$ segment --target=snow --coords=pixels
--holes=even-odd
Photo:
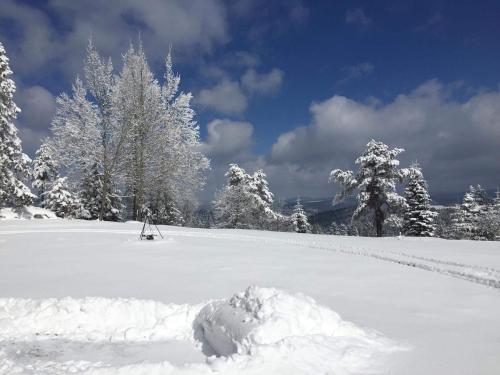
[[[166,240],[138,241],[141,225],[137,222],[119,223],[66,220],[1,220],[0,228],[0,374],[63,374],[72,373],[111,374],[199,374],[217,372],[224,374],[427,374],[499,374],[500,248],[499,243],[472,241],[449,241],[431,238],[370,238],[232,230],[209,230],[160,226]]]
[[[47,209],[42,208],[33,206],[25,206],[17,209],[8,207],[6,208],[0,208],[0,220],[5,219],[11,220],[14,219],[55,219],[57,218],[54,212]]]

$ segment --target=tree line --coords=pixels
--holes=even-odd
[[[334,203],[338,203],[350,197],[356,197],[357,205],[349,223],[339,223],[333,222],[327,232],[337,235],[389,236],[399,235],[456,239],[491,240],[500,239],[500,192],[494,199],[490,199],[480,185],[473,187],[466,193],[462,204],[437,210],[432,206],[427,184],[421,168],[416,162],[407,168],[400,168],[397,156],[403,152],[402,148],[391,148],[382,142],[371,140],[363,152],[354,162],[358,167],[357,171],[335,169],[331,172],[329,182],[341,185],[341,189],[334,199]],[[218,226],[230,228],[246,228],[294,231],[300,233],[309,233],[313,230],[299,199],[290,214],[286,215],[273,209],[273,195],[269,190],[264,172],[260,170],[249,176],[239,165],[232,164],[226,174],[227,184],[218,194],[214,202],[216,213],[216,221]],[[404,196],[400,195],[397,189],[399,185],[404,185]]]
[[[4,47],[0,42],[0,208],[8,206],[19,207],[36,203],[55,212],[59,217],[121,221],[126,218],[141,220],[146,211],[152,213],[158,223],[180,225],[200,225],[196,213],[196,194],[205,184],[205,173],[209,168],[209,160],[200,151],[199,130],[191,104],[192,94],[180,91],[181,77],[173,71],[171,50],[166,56],[163,80],[158,81],[150,69],[142,45],[131,45],[124,55],[122,69],[116,73],[111,60],[101,57],[93,44],[89,41],[82,79],[76,77],[70,93],[62,93],[57,99],[57,109],[51,125],[51,136],[44,139],[32,162],[23,152],[14,121],[20,110],[13,100],[16,88]],[[333,169],[329,181],[342,187],[334,200],[334,204],[355,196],[357,205],[349,223],[332,223],[329,229],[330,234],[371,236],[400,235],[482,240],[494,240],[500,238],[500,194],[491,199],[481,186],[471,187],[464,197],[462,204],[437,210],[432,207],[427,183],[417,162],[406,168],[400,168],[397,158],[404,150],[400,148],[392,149],[382,142],[371,140],[356,161],[357,171]],[[310,233],[313,229],[299,198],[291,212],[283,212],[277,208],[264,171],[258,170],[250,174],[236,164],[231,164],[226,174],[227,184],[217,192],[213,203],[216,227],[262,229]],[[396,189],[404,183],[404,197]]]

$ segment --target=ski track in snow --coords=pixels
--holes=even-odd
[[[292,240],[273,238],[266,238],[248,235],[220,233],[204,233],[200,231],[182,231],[168,230],[164,232],[168,235],[184,237],[195,237],[221,239],[243,240],[248,242],[267,243],[284,243],[290,245],[328,251],[338,252],[346,254],[368,257],[375,259],[444,275],[460,279],[498,289],[500,289],[500,270],[494,268],[468,264],[452,261],[426,257],[409,254],[402,252],[397,252],[378,249],[370,249],[359,247],[348,246],[341,244],[334,246],[326,246],[315,241]],[[0,231],[0,233],[5,234],[42,233],[103,233],[124,234],[137,235],[137,230],[90,229],[84,228],[73,228],[58,230],[51,229],[45,230],[6,230]]]

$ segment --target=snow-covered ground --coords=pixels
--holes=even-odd
[[[72,373],[113,374],[324,374],[464,374],[498,375],[500,370],[500,243],[406,238],[361,238],[231,230],[208,230],[161,226],[165,240],[138,241],[141,223],[107,223],[59,220],[0,220],[0,374],[63,374]]]

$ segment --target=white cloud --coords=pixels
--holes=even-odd
[[[21,114],[18,117],[18,121],[24,126],[34,129],[47,129],[51,121],[56,109],[55,99],[49,91],[43,87],[39,86],[30,86],[32,87],[23,88],[18,91],[15,100],[18,105],[22,110]]]
[[[268,94],[273,93],[279,90],[281,86],[283,79],[284,74],[281,70],[276,68],[272,69],[269,73],[259,73],[255,71],[256,70],[252,68],[247,70],[241,78],[242,86],[246,89],[251,93]]]
[[[253,171],[258,158],[252,152],[252,148],[254,144],[253,133],[253,126],[250,122],[236,121],[228,119],[216,119],[207,124],[207,137],[202,146],[202,151],[211,158],[212,171],[208,176],[207,184],[202,194],[202,198],[207,201],[213,199],[215,191],[224,185],[226,177],[224,175],[227,170],[230,163],[237,163],[248,170]]]
[[[248,155],[253,144],[253,126],[248,122],[235,121],[227,119],[216,119],[207,124],[207,130],[208,134],[203,146],[203,151],[211,158],[233,161],[241,160]]]
[[[211,108],[221,113],[230,114],[237,114],[243,112],[247,107],[247,99],[238,82],[235,82],[225,78],[210,89],[202,89],[196,97],[196,102],[205,107]]]
[[[51,93],[43,87],[39,86],[25,87],[27,88],[20,87],[15,97],[15,102],[22,110],[17,119],[16,124],[20,131],[20,135],[23,142],[23,150],[32,156],[35,150],[39,147],[41,138],[48,136],[48,129],[56,108],[55,99]]]
[[[136,40],[140,32],[151,60],[162,60],[167,52],[169,44],[173,45],[177,55],[194,55],[212,52],[214,46],[226,43],[229,39],[225,5],[220,0],[172,0],[168,1],[152,0],[145,2],[131,0],[113,1],[87,0],[83,2],[79,1],[49,0],[42,11],[34,7],[20,4],[12,0],[3,0],[0,15],[0,21],[5,25],[14,24],[19,30],[18,37],[7,45],[15,58],[15,67],[22,73],[32,73],[45,69],[53,69],[55,65],[70,77],[74,76],[80,69],[88,38],[93,34],[97,48],[104,54],[114,58],[115,63],[119,62],[120,55],[132,40]],[[61,25],[56,29],[53,19]]]
[[[267,159],[268,166],[287,168],[291,173],[309,176],[308,181],[295,188],[305,194],[313,190],[319,195],[325,195],[334,188],[327,184],[328,172],[333,168],[352,168],[354,160],[371,138],[384,141],[392,146],[399,146],[406,149],[401,158],[403,165],[418,158],[434,192],[463,190],[471,183],[480,183],[487,187],[494,187],[499,183],[500,167],[498,152],[500,148],[500,92],[479,93],[464,102],[453,101],[453,88],[432,79],[409,93],[398,95],[393,101],[384,105],[373,106],[341,96],[335,96],[325,101],[311,105],[312,121],[310,125],[282,134],[273,145]],[[299,181],[299,176],[290,175],[289,181]],[[288,183],[281,176],[278,182],[286,187]]]

